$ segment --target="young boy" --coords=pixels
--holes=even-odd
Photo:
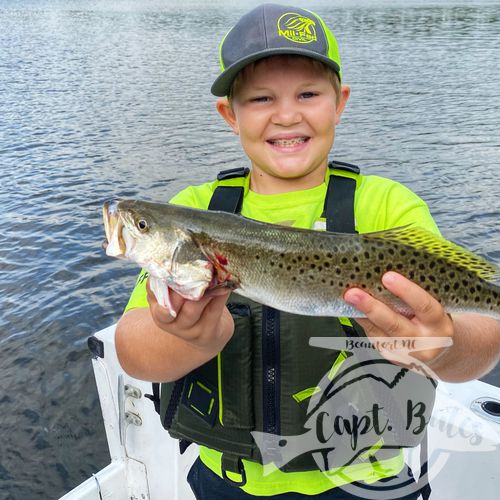
[[[339,488],[347,483],[372,483],[402,474],[404,465],[400,451],[380,450],[363,463],[352,464],[327,475],[310,459],[267,473],[255,455],[251,430],[287,435],[286,428],[303,429],[306,412],[297,400],[298,389],[314,387],[337,359],[328,349],[322,354],[308,344],[309,337],[343,335],[343,328],[337,318],[308,318],[282,313],[234,295],[226,307],[230,290],[209,291],[200,301],[189,301],[170,291],[176,317],[159,305],[143,278],[139,280],[116,331],[116,347],[122,367],[134,377],[152,381],[171,382],[162,388],[163,422],[173,435],[204,445],[188,479],[198,499],[228,499],[264,497],[295,498],[361,498]],[[328,159],[335,133],[351,90],[341,82],[341,66],[335,37],[317,15],[302,8],[265,4],[244,15],[222,41],[220,50],[222,72],[211,88],[217,99],[216,109],[240,139],[251,166],[250,174],[225,174],[217,181],[187,188],[175,196],[170,202],[203,209],[228,209],[214,202],[216,188],[223,186],[240,195],[232,210],[254,219],[277,224],[292,220],[294,227],[325,229],[324,207],[330,180],[346,179],[355,181],[354,218],[358,233],[378,231],[411,224],[438,232],[425,203],[402,185],[378,177],[360,175],[347,165],[347,170],[329,168]],[[344,298],[367,316],[358,322],[368,337],[452,337],[453,345],[448,348],[431,348],[414,354],[444,380],[463,381],[480,377],[496,364],[500,351],[500,326],[495,320],[474,315],[447,315],[438,302],[416,284],[391,271],[384,274],[383,285],[409,305],[416,314],[411,318],[404,317],[359,288],[347,291]],[[417,498],[417,493],[401,495],[404,499]],[[210,401],[205,411],[199,411],[203,401]],[[199,393],[198,401],[193,400],[196,389]]]

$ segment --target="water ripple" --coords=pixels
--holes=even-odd
[[[217,73],[217,43],[230,24],[258,0],[243,4],[222,0],[209,3],[191,0],[165,2],[48,0],[5,0],[0,8],[0,94],[0,159],[2,166],[0,246],[0,345],[3,351],[0,378],[2,412],[0,454],[0,491],[10,498],[55,498],[106,464],[108,456],[97,395],[86,348],[86,336],[118,320],[134,282],[136,270],[102,255],[100,210],[103,200],[119,196],[164,201],[187,184],[212,179],[217,170],[247,163],[236,139],[217,115],[208,89]],[[405,183],[427,201],[445,236],[500,263],[500,229],[498,225],[500,185],[495,179],[500,157],[498,101],[500,70],[493,57],[500,50],[500,12],[496,1],[416,1],[318,0],[309,3],[334,27],[342,49],[345,81],[352,85],[352,95],[336,137],[335,157],[361,164],[364,172],[384,175]],[[500,385],[499,371],[488,376],[487,381]]]

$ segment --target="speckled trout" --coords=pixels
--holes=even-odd
[[[411,316],[412,310],[383,287],[381,277],[387,271],[394,270],[414,281],[431,294],[450,312],[475,312],[500,318],[500,288],[494,282],[500,274],[500,269],[483,258],[418,227],[409,226],[376,233],[348,234],[301,229],[259,222],[229,213],[201,210],[169,204],[160,204],[131,200],[106,202],[103,209],[108,255],[133,261],[149,272],[151,287],[160,303],[172,311],[169,298],[169,287],[187,299],[198,300],[211,287],[230,287],[238,294],[281,310],[304,315],[359,317],[363,315],[343,300],[344,291],[353,287],[362,288],[403,314]]]

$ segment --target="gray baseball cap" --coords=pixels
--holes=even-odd
[[[313,12],[300,8],[275,4],[262,4],[242,17],[223,39],[219,48],[221,73],[211,87],[211,92],[216,96],[228,96],[233,81],[239,72],[248,64],[268,56],[284,54],[294,54],[309,57],[320,61],[335,71],[341,79],[341,66],[338,46],[334,36],[319,16]]]

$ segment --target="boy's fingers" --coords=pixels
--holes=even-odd
[[[395,272],[388,272],[382,278],[383,285],[393,294],[398,297],[410,307],[418,320],[427,325],[437,324],[443,320],[444,311],[440,303],[435,299],[426,291],[418,285],[401,275]]]
[[[230,290],[226,293],[217,295],[212,297],[211,301],[207,305],[204,312],[204,320],[211,324],[218,321],[222,313],[223,308],[225,304],[230,293]]]
[[[352,305],[365,314],[367,319],[359,318],[358,322],[364,329],[368,336],[404,336],[412,330],[413,326],[409,320],[369,294],[360,289],[353,288],[347,291],[344,296],[344,300]]]

